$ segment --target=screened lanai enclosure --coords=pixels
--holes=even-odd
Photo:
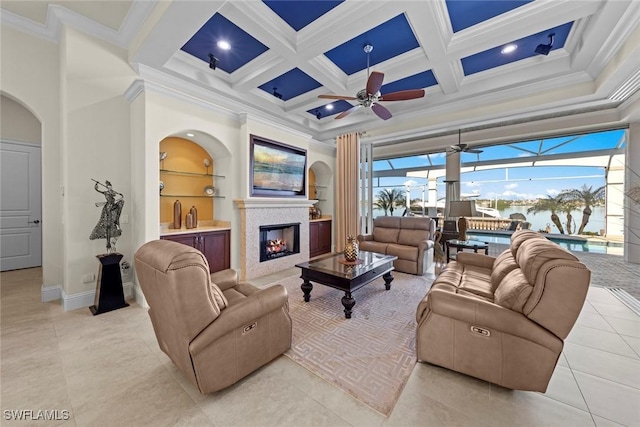
[[[578,198],[558,197],[566,194],[593,195],[600,188],[600,196],[592,200],[587,224],[582,229],[582,234],[622,240],[624,233],[623,217],[625,198],[625,151],[627,132],[626,128],[595,132],[471,147],[461,144],[430,152],[402,157],[377,158],[375,147],[362,145],[361,213],[363,229],[371,229],[371,219],[381,215],[414,215],[447,218],[449,202],[459,200],[474,200],[476,209],[470,221],[471,228],[506,229],[516,217],[532,229],[551,233],[576,234],[581,228],[585,206]],[[560,218],[561,230],[551,220],[552,213]],[[561,203],[554,205],[553,199]]]

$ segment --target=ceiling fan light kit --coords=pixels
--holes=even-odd
[[[384,78],[384,73],[375,71],[369,73],[370,59],[370,54],[373,49],[373,45],[367,44],[362,48],[367,55],[367,71],[368,77],[365,89],[358,91],[355,97],[339,95],[319,95],[320,99],[356,100],[359,104],[348,109],[337,115],[334,119],[341,119],[362,107],[369,108],[380,118],[384,120],[389,120],[392,116],[390,111],[379,103],[381,101],[398,101],[415,99],[424,97],[425,91],[421,89],[407,90],[394,92],[384,95],[380,93]]]

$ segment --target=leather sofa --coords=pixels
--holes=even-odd
[[[433,253],[436,225],[434,219],[423,217],[404,217],[382,216],[374,219],[372,234],[357,236],[360,250],[397,256],[394,265],[395,270],[411,274],[424,275],[433,264]]]
[[[145,244],[135,253],[135,267],[139,283],[150,307],[148,311],[161,350],[166,353],[182,373],[204,394],[220,390],[234,383],[275,358],[291,347],[292,325],[288,310],[287,290],[281,285],[260,289],[246,283],[238,283],[237,273],[233,270],[225,270],[210,274],[206,258],[198,249],[168,240],[156,240]]]
[[[590,270],[568,251],[531,230],[521,230],[512,234],[510,248],[496,257],[473,253],[458,252],[456,261],[450,262],[434,282],[426,296],[419,304],[416,315],[417,325],[416,347],[418,360],[451,369],[507,388],[545,392],[562,350],[564,341],[574,324],[584,304],[590,281]]]

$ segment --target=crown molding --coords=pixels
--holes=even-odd
[[[109,27],[94,21],[78,13],[56,4],[48,4],[46,24],[44,25],[3,9],[1,14],[2,24],[23,32],[51,42],[58,43],[60,39],[61,29],[64,25],[109,43],[122,48],[127,48],[144,21],[156,5],[156,0],[133,1],[120,29],[117,31]]]
[[[265,125],[269,126],[273,126],[273,120],[265,117],[249,113],[240,113],[239,116],[242,123],[255,122]],[[312,135],[291,128],[283,125],[279,125],[280,128],[293,135],[305,139],[310,140],[312,139]]]
[[[123,95],[130,105],[137,97],[139,95],[145,91],[145,84],[144,80],[136,79],[125,91]]]
[[[47,13],[47,25],[43,25],[37,22],[25,18],[7,10],[3,9],[0,14],[2,25],[53,43],[58,43],[60,38],[61,22],[54,14],[50,6]]]
[[[182,80],[141,64],[136,64],[136,69],[142,80],[138,79],[129,87],[125,93],[128,93],[132,100],[138,95],[134,91],[148,90],[152,90],[157,93],[207,109],[229,118],[235,121],[239,120],[238,113],[232,109],[211,101],[204,99],[204,95],[216,95],[211,93]]]

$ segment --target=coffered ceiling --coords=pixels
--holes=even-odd
[[[99,22],[100,10],[110,10],[113,3],[130,10],[113,37],[122,47],[130,47],[130,62],[146,81],[175,89],[210,105],[234,113],[250,113],[310,135],[321,142],[348,131],[363,131],[392,138],[420,128],[425,132],[438,132],[495,121],[615,107],[635,93],[640,84],[640,1],[564,0],[498,1],[494,0],[326,1],[238,1],[113,2],[109,1],[82,2],[84,10],[73,6],[74,2],[58,2],[98,26],[113,25]],[[331,100],[317,98],[320,94],[354,96],[365,87],[370,70],[384,73],[381,102],[394,116],[384,121],[366,107],[336,121],[337,114],[358,104],[357,99]],[[406,101],[384,101],[384,93],[424,88],[425,97]],[[13,15],[13,23],[37,18],[4,0],[1,6]],[[507,45],[516,45],[512,52],[502,52]],[[364,45],[374,46],[368,57]],[[228,42],[229,50],[219,46],[221,41]],[[215,69],[209,67],[214,57]]]

